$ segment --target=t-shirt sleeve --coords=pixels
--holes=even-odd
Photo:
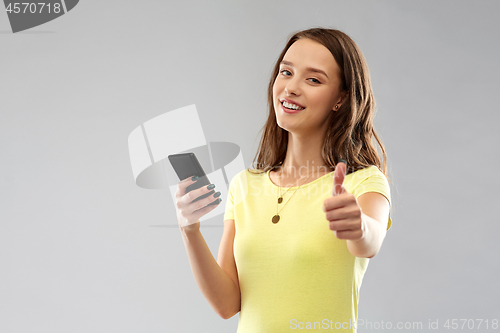
[[[229,220],[234,220],[234,196],[235,176],[230,182],[228,190],[228,194],[225,207],[224,220],[224,221]]]
[[[384,195],[387,199],[390,205],[392,205],[391,199],[390,188],[387,178],[385,176],[377,167],[373,166],[374,167],[367,168],[362,177],[363,178],[357,186],[353,189],[353,195],[357,198],[363,194],[369,192],[376,192]],[[389,230],[392,224],[392,222],[389,211],[388,225],[387,223],[387,230]]]

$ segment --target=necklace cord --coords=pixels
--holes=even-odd
[[[286,205],[291,199],[295,193],[299,190],[302,185],[305,184],[305,181],[297,188],[289,199],[278,212],[278,204],[282,204],[280,203],[283,202],[283,196],[293,187],[288,188],[286,192],[285,192],[282,197],[281,192],[281,181],[283,170],[281,170],[281,174],[280,176],[278,185],[279,189],[279,197],[277,200],[277,211],[276,215],[272,218],[272,222],[275,224],[279,222],[280,218],[279,213],[283,210]],[[311,177],[311,174],[314,174],[314,170],[307,178],[306,181]]]

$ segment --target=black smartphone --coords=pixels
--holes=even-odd
[[[211,184],[207,176],[194,153],[184,153],[182,154],[176,154],[168,155],[168,158],[171,164],[180,180],[183,180],[189,177],[198,176],[199,178],[196,182],[186,188],[186,193],[191,191]],[[193,202],[203,199],[215,193],[215,190],[214,190],[201,196],[192,201]],[[213,202],[208,205],[214,205],[220,203],[218,198]]]

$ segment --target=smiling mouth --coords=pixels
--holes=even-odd
[[[280,101],[280,102],[284,108],[294,111],[298,111],[306,109],[303,107],[301,107],[292,103],[290,103],[286,101]]]

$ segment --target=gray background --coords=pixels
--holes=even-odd
[[[369,64],[378,108],[375,125],[387,148],[393,200],[393,225],[378,255],[370,263],[360,293],[359,318],[376,323],[422,322],[426,333],[429,320],[438,320],[441,332],[446,319],[489,319],[490,329],[472,330],[491,333],[491,319],[500,319],[499,290],[495,276],[499,276],[498,170],[498,126],[500,1],[291,1],[257,2],[201,1],[193,2],[85,0],[63,17],[23,33],[11,34],[6,12],[0,10],[0,332],[236,332],[238,315],[226,321],[218,317],[201,294],[192,275],[179,230],[155,225],[176,225],[175,208],[167,190],[145,190],[134,185],[127,146],[128,134],[143,122],[170,110],[195,103],[208,141],[227,141],[240,145],[248,168],[255,154],[266,115],[266,87],[272,67],[288,36],[294,31],[315,26],[326,26],[344,30],[359,44]],[[216,257],[223,227],[202,228],[202,233]],[[360,327],[359,332],[376,330]]]

